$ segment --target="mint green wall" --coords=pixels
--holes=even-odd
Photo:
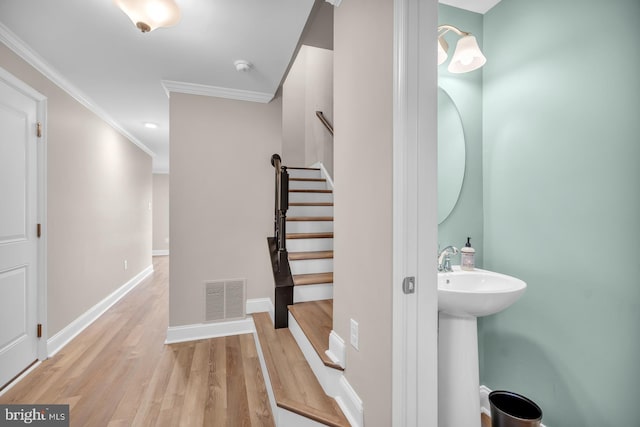
[[[465,244],[467,235],[472,237],[472,244],[477,250],[476,265],[481,266],[483,261],[483,253],[481,249],[483,240],[482,195],[482,69],[463,74],[452,74],[447,71],[449,60],[439,67],[438,83],[450,96],[458,108],[463,125],[466,143],[466,161],[464,181],[459,199],[451,214],[438,226],[438,238],[441,248],[450,244],[459,248]],[[476,36],[478,43],[482,46],[482,15],[440,4],[438,8],[438,23],[453,25]],[[444,36],[449,44],[449,59],[452,57],[458,38],[451,32]],[[459,264],[459,255],[453,259],[453,264]]]
[[[480,320],[480,338],[484,355],[481,367],[481,382],[493,389],[507,389],[525,394],[543,407],[545,424],[551,427],[640,426],[640,166],[640,0],[595,1],[555,0],[504,0],[484,16],[484,51],[488,61],[483,72],[484,267],[524,279],[529,285],[522,299],[504,312]]]

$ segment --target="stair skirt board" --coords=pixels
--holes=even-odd
[[[333,259],[320,259],[298,260],[293,260],[289,259],[290,268],[292,275],[306,274],[328,272],[333,271]]]
[[[357,395],[344,376],[343,371],[325,366],[292,314],[289,312],[289,329],[299,347],[302,351],[308,363],[326,394],[334,398],[352,426],[357,427],[363,426],[363,406],[362,401]]]
[[[294,286],[294,304],[297,303],[312,301],[332,299],[333,297],[333,286],[332,282],[327,284],[304,285],[302,286]]]
[[[333,179],[322,162],[318,162],[311,166],[311,167],[320,169],[321,175],[321,177],[325,179],[327,183],[327,188],[334,190],[334,184]]]
[[[287,248],[288,252],[301,252],[320,251],[333,250],[333,238],[319,238],[317,239],[293,239],[287,240]]]

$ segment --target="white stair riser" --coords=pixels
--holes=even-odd
[[[333,216],[333,206],[289,206],[287,213],[287,217],[306,216]]]
[[[333,221],[287,221],[286,228],[287,233],[309,233],[332,232],[333,230]]]
[[[306,260],[290,261],[290,265],[291,271],[293,275],[304,274],[320,273],[331,272],[333,271],[333,259],[315,259],[313,260]]]
[[[289,202],[316,202],[318,203],[333,202],[333,193],[316,193],[294,192],[289,192]]]
[[[287,169],[290,178],[322,178],[320,170],[293,169]]]
[[[319,284],[317,285],[312,285],[294,286],[294,303],[298,303],[303,302],[320,300],[333,299],[333,284]]]
[[[325,181],[298,181],[290,180],[289,185],[289,189],[313,189],[324,190],[328,189]]]
[[[288,252],[299,252],[320,251],[333,250],[333,238],[326,238],[324,239],[287,239],[287,248]]]

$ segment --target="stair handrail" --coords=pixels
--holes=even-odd
[[[289,189],[289,176],[286,165],[283,167],[281,157],[277,154],[273,154],[271,158],[271,163],[275,169],[275,201],[274,224],[274,239],[276,243],[278,252],[278,270],[288,256],[286,245],[286,215],[289,205],[288,197]]]
[[[332,126],[324,115],[322,111],[316,111],[316,115],[333,137],[334,133],[333,126]]]

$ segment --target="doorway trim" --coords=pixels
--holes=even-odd
[[[437,81],[436,50],[437,0],[394,0],[394,70],[393,203],[393,290],[392,417],[393,426],[405,427],[437,426],[437,273],[436,269],[437,241],[437,131]],[[415,276],[415,294],[404,294],[402,288],[403,278]]]
[[[5,69],[0,66],[0,79],[20,92],[36,101],[37,105],[37,120],[41,125],[42,130],[41,137],[37,138],[37,211],[37,223],[41,224],[41,235],[37,243],[37,292],[37,323],[42,325],[42,335],[38,341],[37,348],[37,354],[40,361],[47,359],[48,355],[47,350],[47,241],[47,152],[47,97],[43,95]]]

